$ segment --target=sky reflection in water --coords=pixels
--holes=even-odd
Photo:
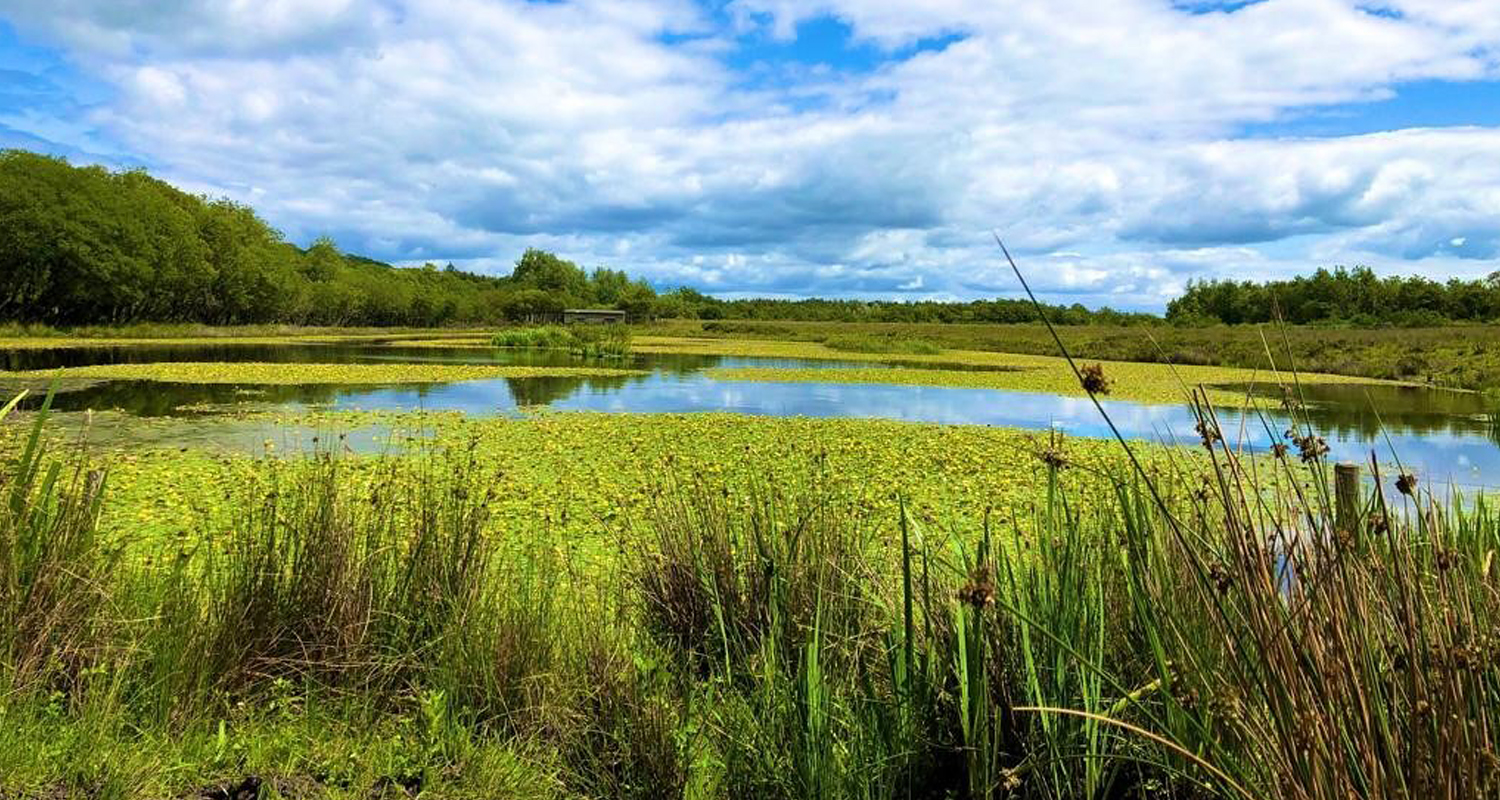
[[[457,410],[472,414],[514,413],[522,407],[542,406],[567,411],[678,413],[717,411],[764,415],[828,417],[877,417],[929,423],[989,425],[1033,429],[1059,428],[1071,435],[1101,437],[1112,434],[1088,399],[986,389],[867,384],[712,381],[702,370],[719,366],[817,367],[834,370],[863,363],[694,356],[650,356],[637,359],[636,365],[652,371],[648,375],[606,378],[491,379],[445,384],[366,386],[250,386],[167,384],[141,381],[108,381],[58,397],[59,410],[117,408],[140,417],[195,416],[193,405],[384,410]],[[1308,414],[1329,445],[1333,459],[1367,462],[1373,448],[1383,462],[1391,461],[1391,448],[1432,483],[1500,486],[1500,416],[1484,396],[1428,390],[1353,386],[1307,387]],[[70,365],[127,360],[176,360],[365,362],[392,358],[460,363],[567,363],[566,357],[481,350],[396,350],[386,347],[304,347],[176,348],[145,352],[142,348],[0,355],[10,368],[39,368],[38,360],[65,361]],[[1193,413],[1187,408],[1104,399],[1103,406],[1122,434],[1130,438],[1197,444]],[[1287,429],[1290,417],[1278,410],[1259,415],[1219,412],[1227,439],[1263,451]],[[195,443],[206,436],[201,426],[195,430]],[[1266,406],[1280,409],[1276,400],[1268,398]]]

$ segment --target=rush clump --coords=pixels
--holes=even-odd
[[[1082,388],[1090,394],[1109,394],[1111,382],[1105,375],[1102,364],[1096,363],[1083,366],[1080,371]]]

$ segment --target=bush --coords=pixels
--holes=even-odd
[[[631,354],[631,334],[629,329],[622,325],[600,325],[548,326],[532,328],[515,328],[502,330],[492,337],[492,344],[497,347],[523,349],[554,350],[566,350],[580,358],[621,358]]]
[[[574,338],[568,329],[558,326],[542,326],[544,327],[510,328],[501,330],[492,337],[492,344],[497,347],[525,349],[567,349],[572,345]]]

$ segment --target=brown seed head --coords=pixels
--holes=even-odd
[[[988,566],[982,564],[970,574],[968,583],[959,589],[957,596],[960,601],[978,610],[994,604],[995,595],[995,586]]]
[[[1096,363],[1084,365],[1080,370],[1082,387],[1090,394],[1108,394],[1110,390],[1110,380],[1105,376],[1102,364]]]

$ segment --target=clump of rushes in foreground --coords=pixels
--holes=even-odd
[[[1500,787],[1495,735],[1500,713],[1500,580],[1493,571],[1500,527],[1484,500],[1440,506],[1431,496],[1370,494],[1353,525],[1335,524],[1321,459],[1240,459],[1205,406],[1201,420],[1214,460],[1183,454],[1174,476],[1151,484],[1122,465],[1099,474],[1068,466],[1068,442],[1055,439],[1037,466],[1037,498],[969,519],[934,507],[874,513],[817,454],[760,481],[722,481],[684,464],[664,474],[647,509],[619,527],[618,571],[539,526],[531,536],[495,536],[491,518],[507,491],[503,471],[476,462],[469,442],[448,439],[356,469],[337,455],[261,462],[230,486],[234,512],[188,519],[194,538],[162,538],[122,559],[93,524],[110,495],[82,452],[46,452],[43,422],[0,428],[2,451],[16,454],[0,481],[0,613],[5,623],[0,670],[0,796],[176,797],[253,785],[259,797],[364,797],[395,791],[433,797],[869,797],[1041,798],[1202,797],[1290,799],[1494,796]]]
[[[504,329],[495,334],[491,341],[495,347],[542,350],[564,350],[581,358],[616,358],[628,356],[631,351],[631,334],[629,328],[620,324],[600,325],[581,324],[568,326],[548,326]]]

